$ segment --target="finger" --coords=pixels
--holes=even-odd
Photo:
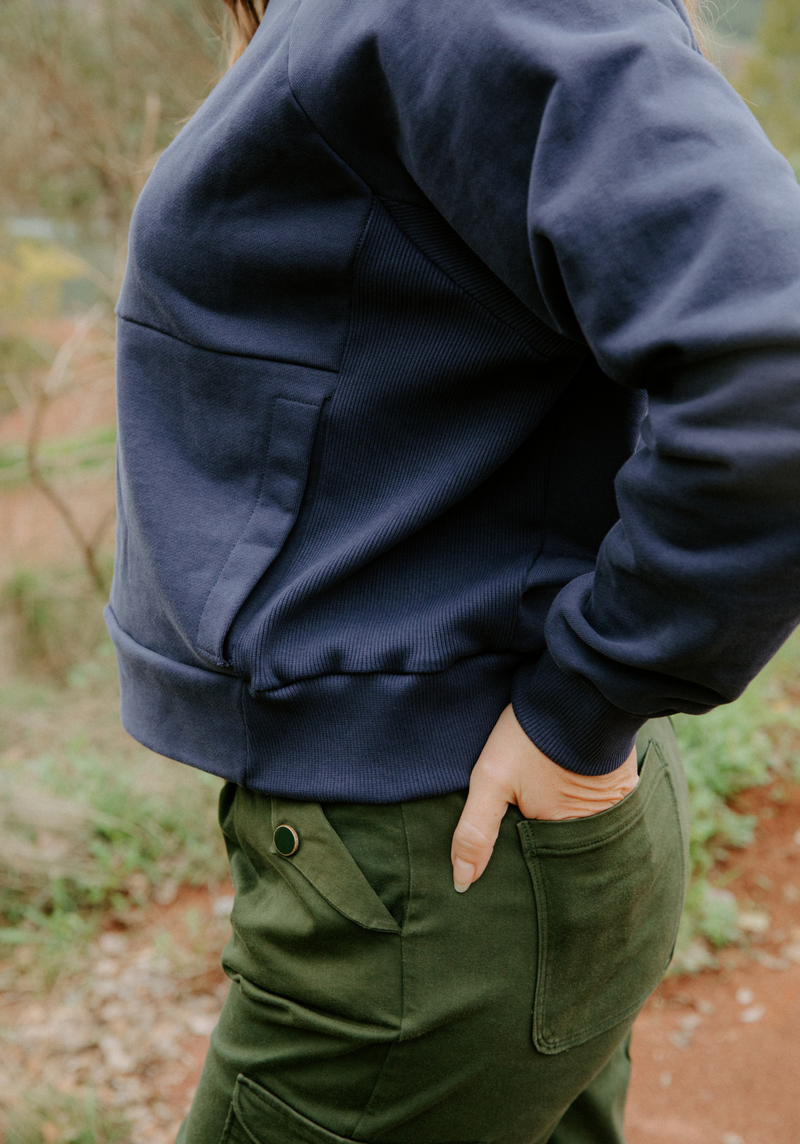
[[[462,893],[483,873],[490,858],[498,835],[500,824],[510,802],[501,784],[478,765],[473,771],[467,800],[453,836],[451,852],[455,890]]]

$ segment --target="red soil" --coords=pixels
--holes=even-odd
[[[800,1051],[800,803],[800,787],[776,785],[741,797],[740,808],[759,815],[761,821],[753,847],[732,852],[718,879],[735,893],[741,908],[769,918],[769,929],[747,950],[726,950],[719,957],[721,969],[694,977],[670,978],[650,1001],[636,1023],[632,1050],[633,1076],[627,1116],[628,1144],[798,1144],[800,1140],[800,1085],[797,1080]]]

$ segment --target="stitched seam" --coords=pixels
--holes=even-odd
[[[545,461],[544,465],[543,478],[544,487],[541,498],[542,524],[539,534],[539,543],[526,568],[520,584],[516,609],[508,646],[512,649],[520,627],[522,598],[525,592],[531,573],[541,556],[550,530],[549,525],[548,506],[551,487],[552,457],[552,446],[549,437],[544,446]],[[548,410],[548,415],[557,403],[558,398]],[[537,429],[543,424],[540,422]]]
[[[270,429],[264,454],[264,465],[258,494],[253,509],[247,522],[229,551],[217,577],[204,602],[198,627],[198,648],[213,658],[216,654],[212,649],[203,647],[199,641],[199,629],[202,624],[208,602],[217,585],[223,577],[231,556],[242,540],[261,505],[269,470],[269,452],[273,437],[274,429],[275,408],[279,400],[294,404],[300,404],[321,412],[321,405],[313,402],[277,395],[273,400],[270,421]],[[221,647],[220,652],[221,658],[217,661],[219,666],[232,667],[232,660],[224,660]],[[302,504],[302,492],[294,517],[296,523]],[[308,477],[307,471],[303,487],[303,494]]]
[[[358,1137],[360,1128],[370,1112],[382,1079],[387,1070],[392,1053],[403,1040],[403,1029],[405,1014],[405,939],[404,930],[406,918],[405,916],[398,936],[400,947],[400,1017],[398,1034],[395,1040],[388,1045],[386,1055],[380,1069],[369,1097],[365,1104],[364,1109],[352,1132],[354,1138]],[[410,851],[403,804],[399,803],[406,847],[408,872],[408,892],[406,914],[410,903],[411,889],[411,870]]]
[[[205,648],[200,644],[199,633],[209,600],[222,578],[231,556],[245,534],[258,510],[264,491],[267,475],[269,456],[269,447],[273,437],[275,414],[275,407],[280,396],[276,396],[272,402],[270,416],[270,429],[264,452],[264,459],[258,493],[251,512],[246,523],[230,547],[216,577],[203,602],[203,606],[200,611],[200,619],[198,625],[197,641],[199,649],[216,658],[216,653],[213,649]],[[222,658],[220,665],[229,666]],[[219,656],[223,656],[221,647]]]
[[[534,988],[533,1011],[533,1033],[535,1041],[545,1043],[545,1038],[540,1032],[540,1026],[544,1024],[545,1016],[545,1000],[547,985],[547,926],[546,899],[541,881],[541,877],[535,843],[529,834],[525,831],[525,850],[529,859],[528,868],[531,881],[536,913],[537,947],[537,961]]]
[[[239,695],[239,701],[245,741],[245,786],[249,783],[251,775],[254,769],[253,764],[251,741],[251,736],[247,718],[247,714],[245,702],[245,688],[244,683],[240,680]]]
[[[292,39],[295,25],[300,13],[301,3],[293,19],[288,39],[286,77],[290,93],[297,107],[320,138],[346,169],[368,189],[373,197],[384,203],[394,202],[404,206],[419,207],[417,202],[382,198],[366,180],[341,155],[302,104],[294,88],[291,76]],[[457,289],[513,334],[542,361],[553,360],[533,347],[524,335],[504,319],[496,314],[470,292],[452,278],[440,265],[427,255],[399,224],[387,209],[394,225],[431,265],[435,266]],[[579,348],[581,343],[574,343]],[[559,334],[554,329],[552,333]]]
[[[334,374],[339,374],[339,368],[306,363],[270,355],[262,355],[222,349],[203,345],[178,336],[172,332],[150,323],[118,314],[119,320],[145,328],[200,351],[230,357],[292,365],[298,368],[304,368]]]
[[[401,924],[401,934],[406,922],[410,906],[411,896],[411,852],[409,842],[404,805],[401,801],[400,807],[406,853],[407,872],[406,895],[405,907],[403,913],[403,920]]]
[[[469,299],[485,313],[511,333],[531,351],[540,362],[552,362],[556,358],[545,354],[534,346],[522,332],[492,310],[479,298],[458,281],[438,262],[420,247],[417,242],[398,221],[389,208],[385,207],[394,225],[415,248],[424,259],[433,266],[465,297]],[[404,206],[417,206],[417,204],[409,204],[402,201],[378,197],[383,205],[395,202]],[[586,356],[588,351],[580,342],[568,343],[581,351],[581,357]],[[535,319],[540,320],[537,315],[530,311]],[[558,334],[547,327],[548,332]],[[502,280],[498,279],[503,286]]]
[[[557,1038],[553,1039],[546,1036],[544,1032],[537,1033],[537,1039],[543,1045],[549,1048],[563,1051],[601,1034],[621,1023],[640,1008],[653,989],[647,988],[627,1007],[620,1013],[616,1013],[603,1021],[568,1037]],[[672,805],[676,822],[680,825],[680,816],[677,800],[666,760],[657,743],[652,739],[647,747],[653,747],[662,764],[658,780],[666,780],[670,792]],[[643,813],[657,789],[657,785],[654,785],[643,808]],[[546,966],[545,994],[549,989],[549,971]],[[682,852],[681,861],[682,869],[685,873],[684,857]],[[640,815],[632,821],[631,826],[639,821]],[[544,1023],[544,1013],[542,1013],[542,1023]],[[532,851],[536,853],[535,843]],[[570,851],[567,853],[576,853],[580,851]]]
[[[371,221],[375,212],[376,197],[372,194],[369,207],[358,240],[354,249],[349,269],[350,281],[348,322],[346,334],[339,365],[339,371],[344,374],[351,346],[356,313],[355,298],[357,278],[357,269],[360,257],[365,245]]]
[[[519,659],[519,654],[505,651],[472,654],[463,656],[442,667],[428,670],[417,670],[404,672],[373,670],[340,672],[321,672],[306,676],[301,676],[272,688],[260,689],[253,694],[260,695],[272,695],[300,684],[309,683],[324,679],[347,678],[353,677],[372,676],[404,678],[416,676],[428,676],[442,674],[453,669],[457,665],[472,660],[501,657]]]
[[[544,855],[561,857],[585,853],[615,840],[628,832],[641,820],[660,784],[666,777],[662,768],[658,777],[638,812],[624,823],[607,833],[599,835],[585,843],[571,844],[566,846],[550,843],[543,843],[537,846],[537,852]],[[662,755],[658,752],[659,756],[663,760]]]

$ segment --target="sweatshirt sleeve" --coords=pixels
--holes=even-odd
[[[622,764],[647,718],[681,711],[699,713],[735,698],[791,632],[800,617],[800,190],[788,165],[769,143],[746,105],[698,51],[682,9],[668,0],[578,0],[564,7],[545,0],[496,0],[454,4],[428,5],[460,24],[454,43],[440,27],[408,42],[389,66],[404,164],[434,205],[493,270],[552,328],[588,346],[604,372],[621,385],[647,389],[649,401],[640,447],[616,477],[619,520],[602,542],[594,572],[568,582],[552,604],[546,623],[547,650],[540,660],[521,665],[514,682],[513,707],[528,736],[551,758],[576,773],[602,774]]]

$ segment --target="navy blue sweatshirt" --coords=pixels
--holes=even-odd
[[[510,701],[528,736],[557,763],[578,773],[599,774],[620,766],[646,718],[678,711],[699,713],[735,697],[796,625],[800,612],[800,188],[741,100],[698,51],[678,0],[272,0],[253,42],[159,160],[136,208],[119,318],[119,539],[108,623],[119,654],[124,726],[154,750],[260,790],[296,798],[385,802],[461,789],[500,711]]]

